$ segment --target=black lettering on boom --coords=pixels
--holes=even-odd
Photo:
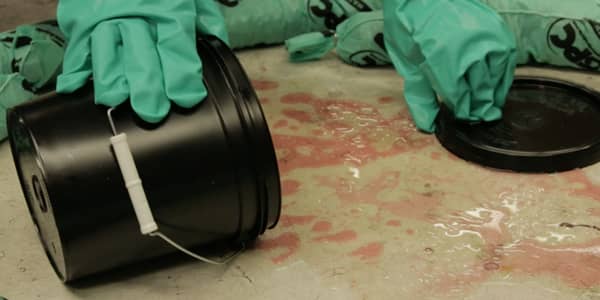
[[[548,40],[551,47],[561,49],[559,50],[568,61],[585,69],[594,70],[600,70],[600,58],[596,57],[592,51],[589,48],[579,49],[575,44],[580,33],[572,22],[568,22],[559,28],[560,24],[564,24],[565,19],[560,19],[550,26],[548,33]],[[599,24],[592,23],[595,33],[598,34]],[[582,39],[587,41],[584,36],[580,38]],[[588,47],[592,46],[588,44]]]

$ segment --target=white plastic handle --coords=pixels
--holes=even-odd
[[[109,110],[108,115],[111,126],[115,135],[110,138],[111,143],[120,169],[134,209],[140,228],[141,234],[160,238],[178,250],[198,260],[211,264],[218,265],[222,265],[227,263],[240,254],[243,248],[229,256],[219,261],[209,259],[194,253],[186,249],[165,235],[159,232],[157,223],[155,221],[148,201],[129,145],[127,139],[126,133],[117,134],[110,113],[113,110]]]
[[[140,226],[141,234],[148,235],[159,230],[155,221],[146,196],[134,159],[127,140],[127,136],[125,133],[121,133],[110,138],[111,143],[121,171],[124,180]]]

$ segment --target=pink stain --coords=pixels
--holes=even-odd
[[[271,102],[269,98],[265,97],[261,97],[259,100],[261,104],[269,104]]]
[[[387,104],[395,102],[394,98],[390,97],[382,97],[378,99],[378,103],[383,104]]]
[[[562,176],[570,182],[580,185],[580,187],[577,187],[570,190],[571,194],[576,196],[589,198],[600,202],[600,186],[594,185],[586,175],[583,170],[576,170],[570,172],[564,173]]]
[[[494,271],[499,269],[500,268],[499,264],[498,264],[494,262],[488,262],[484,264],[484,269],[488,271]]]
[[[300,239],[296,233],[288,232],[282,234],[276,238],[263,240],[259,240],[256,248],[269,251],[276,249],[283,249],[285,250],[282,254],[271,259],[274,263],[279,264],[283,262],[297,252],[300,246]]]
[[[324,221],[319,221],[313,225],[312,230],[314,232],[327,232],[332,229],[332,225],[330,222]]]
[[[296,205],[296,201],[290,201],[292,202],[287,202],[283,204],[282,205],[282,209],[285,210],[286,210],[295,205]]]
[[[363,165],[377,159],[393,156],[408,151],[416,151],[432,144],[435,140],[432,136],[419,133],[413,126],[407,111],[400,112],[392,117],[384,117],[374,105],[356,102],[351,100],[331,99],[321,99],[307,93],[296,93],[286,95],[281,98],[281,103],[303,107],[286,108],[281,111],[287,118],[306,124],[307,129],[313,132],[314,136],[308,137],[289,135],[274,134],[273,138],[278,154],[280,165],[280,171],[284,174],[298,168],[315,168],[339,165],[350,162],[357,165]],[[378,146],[381,142],[381,136],[386,135],[388,131],[398,138],[382,149]],[[302,155],[302,149],[307,147],[315,149],[310,156]],[[322,132],[327,134],[317,134]]]
[[[252,80],[252,85],[256,91],[257,90],[260,91],[277,89],[279,86],[280,85],[276,82],[264,80]]]
[[[590,208],[589,210],[588,208],[588,213],[592,216],[600,217],[600,208]]]
[[[458,215],[452,219],[451,224],[460,224],[454,230],[465,230],[477,232],[485,243],[484,252],[486,259],[483,263],[470,266],[460,273],[456,274],[447,274],[439,278],[436,284],[436,289],[440,292],[445,293],[460,287],[464,289],[465,285],[472,286],[489,278],[494,271],[498,271],[536,275],[551,275],[557,277],[570,286],[576,288],[591,288],[600,285],[600,238],[584,243],[565,245],[545,245],[537,241],[531,240],[521,241],[509,247],[503,246],[512,243],[513,239],[504,221],[509,212],[498,210],[488,210],[489,214],[485,217],[476,218],[465,215]]]
[[[293,180],[283,180],[281,184],[282,186],[282,195],[285,196],[289,196],[294,194],[298,192],[300,185],[301,185],[299,181]]]
[[[456,274],[447,274],[440,277],[436,283],[436,290],[441,293],[446,293],[458,288],[465,289],[465,285],[472,286],[485,281],[496,271],[519,273],[530,275],[551,275],[559,278],[568,285],[574,288],[584,289],[599,286],[600,282],[600,239],[596,239],[582,244],[552,246],[542,245],[536,241],[524,241],[508,249],[499,249],[488,246],[487,255],[492,257],[494,261],[489,261],[482,264],[476,264],[468,268],[464,272]]]
[[[299,130],[299,127],[294,125],[293,125],[289,127],[291,131],[292,130],[295,131]]]
[[[513,249],[508,249],[503,260],[503,269],[526,273],[527,274],[549,274],[557,276],[569,285],[576,288],[589,288],[600,285],[600,243],[600,239],[596,239],[586,243],[567,246],[563,245],[559,246],[545,246],[533,241],[524,242],[518,245]]]
[[[312,130],[311,133],[316,136],[320,136],[325,134],[325,131],[318,129],[314,130]]]
[[[505,220],[509,214],[509,211],[502,209],[488,209],[484,211],[488,214],[479,218],[472,217],[464,215],[455,215],[456,217],[454,221],[461,225],[455,230],[467,230],[480,233],[479,234],[488,247],[488,251],[492,251],[497,248],[498,245],[502,245],[508,243],[512,240],[512,237],[508,230]]]
[[[393,227],[399,227],[401,226],[401,222],[398,220],[391,220],[387,222],[386,225]]]
[[[431,155],[431,159],[436,160],[436,161],[441,159],[442,155],[442,153],[438,152],[432,152]]]
[[[400,200],[392,202],[379,203],[381,208],[399,217],[415,219],[425,221],[431,221],[433,218],[435,210],[441,205],[441,201],[437,198],[418,194],[413,194],[410,199]]]
[[[488,278],[494,274],[494,272],[486,271],[484,267],[480,265],[474,265],[464,272],[460,273],[448,273],[443,275],[436,280],[435,285],[430,287],[441,295],[445,295],[452,291],[460,290],[465,291],[469,288],[488,279]]]
[[[291,119],[293,119],[299,122],[306,123],[307,123],[312,121],[312,116],[307,112],[299,110],[291,109],[285,109],[282,114]]]
[[[309,137],[305,137],[282,135],[275,134],[273,137],[275,145],[279,154],[279,163],[281,172],[284,174],[296,169],[303,168],[315,168],[327,166],[331,166],[341,164],[345,161],[344,157],[358,157],[359,161],[370,155],[361,150],[354,150],[338,140],[332,139],[321,139]],[[313,154],[309,156],[303,155],[300,149],[302,147],[309,147],[314,149]]]
[[[279,223],[281,227],[289,227],[297,225],[305,225],[311,223],[315,218],[316,220],[316,216],[298,216],[286,215],[282,215],[280,218]]]
[[[412,229],[408,229],[404,232],[406,232],[406,234],[411,236],[414,235],[415,231]]]
[[[356,208],[352,208],[350,211],[350,213],[355,215],[359,215],[361,214],[361,210]]]
[[[304,93],[294,93],[286,95],[280,99],[282,103],[291,104],[306,104],[310,103],[314,101],[314,98],[312,94]]]
[[[327,235],[315,238],[313,240],[317,242],[330,242],[341,243],[351,241],[356,239],[357,235],[355,231],[349,230],[345,230],[334,234],[328,235]]]
[[[375,203],[379,202],[377,198],[378,194],[386,190],[391,190],[398,187],[400,183],[400,172],[394,171],[384,171],[365,185],[361,187],[356,187],[353,181],[342,178],[322,177],[318,178],[319,184],[328,187],[335,189],[339,199],[347,203]]]
[[[350,255],[359,257],[361,260],[365,260],[377,258],[381,256],[383,252],[384,246],[382,243],[378,242],[374,242],[360,248],[359,248],[351,253]]]
[[[435,210],[441,205],[441,200],[431,195],[425,195],[414,193],[408,198],[391,201],[383,201],[378,198],[380,193],[397,188],[400,183],[400,173],[395,171],[390,171],[382,173],[362,187],[356,187],[354,182],[343,178],[338,178],[324,177],[318,178],[320,185],[326,186],[335,189],[337,195],[340,200],[347,204],[366,203],[377,207],[382,210],[393,214],[398,217],[414,219],[426,221],[431,221],[435,214]]]
[[[282,128],[288,126],[288,123],[290,123],[286,120],[280,120],[276,122],[273,127],[277,129]]]
[[[456,289],[466,290],[472,286],[485,281],[493,274],[495,270],[501,269],[501,265],[500,258],[497,253],[499,248],[504,244],[509,242],[512,238],[504,222],[508,212],[497,210],[486,209],[484,212],[480,212],[478,217],[463,213],[455,213],[451,215],[450,219],[442,222],[449,224],[447,233],[454,234],[465,230],[478,233],[484,243],[483,254],[484,262],[476,263],[470,266],[465,267],[464,272],[454,273],[448,273],[439,277],[435,284],[434,289],[441,294],[445,294]]]

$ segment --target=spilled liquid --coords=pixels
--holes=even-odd
[[[340,285],[357,299],[486,299],[494,297],[501,299],[529,299],[527,293],[550,293],[561,299],[600,299],[600,189],[584,171],[547,175],[525,175],[492,171],[464,162],[445,151],[432,136],[418,133],[402,101],[387,95],[366,99],[355,99],[350,96],[330,97],[326,93],[288,92],[273,84],[263,83],[268,103],[264,104],[276,148],[282,178],[284,209],[280,225],[258,242],[256,253],[282,272],[301,262],[308,265],[321,282]],[[376,297],[383,291],[390,297]]]

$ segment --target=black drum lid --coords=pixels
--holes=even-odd
[[[548,173],[566,171],[591,165],[600,161],[600,94],[587,88],[568,82],[552,79],[533,77],[516,77],[508,95],[501,120],[494,122],[470,123],[456,119],[451,111],[443,105],[437,120],[436,137],[445,148],[462,159],[492,168],[528,173]]]

